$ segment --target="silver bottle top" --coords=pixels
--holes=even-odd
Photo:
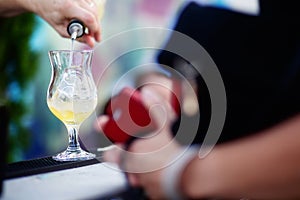
[[[70,38],[75,39],[83,36],[85,32],[84,30],[85,28],[84,24],[82,22],[78,20],[72,20],[69,24],[67,28],[68,34],[72,37]]]

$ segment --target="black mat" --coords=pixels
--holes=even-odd
[[[40,158],[32,160],[21,161],[8,164],[5,175],[5,179],[9,179],[22,177],[49,172],[80,167],[100,163],[99,159],[94,159],[85,161],[81,161],[61,162],[53,160],[52,157],[43,157],[45,158]],[[128,188],[124,191],[117,194],[108,195],[107,197],[101,197],[90,200],[116,200],[114,199],[123,200],[130,200],[135,199],[144,200],[148,200],[148,199],[140,188],[131,188],[129,185]]]
[[[53,160],[52,157],[43,157],[45,158],[40,158],[32,160],[21,161],[8,164],[6,170],[5,175],[5,179],[15,178],[19,177],[26,176],[43,173],[56,171],[61,170],[68,169],[85,166],[93,164],[96,164],[100,162],[98,159],[93,159],[91,160],[81,161],[61,162]]]

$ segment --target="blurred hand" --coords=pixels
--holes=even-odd
[[[128,179],[130,184],[135,187],[143,187],[149,197],[155,199],[164,197],[163,191],[161,189],[161,176],[163,169],[169,165],[175,155],[181,150],[180,146],[173,138],[170,130],[170,126],[175,116],[174,112],[170,105],[155,91],[148,88],[142,88],[141,93],[145,106],[150,109],[151,120],[154,120],[157,125],[158,129],[142,138],[138,139],[133,142],[128,150],[124,149],[124,144],[119,144],[113,149],[104,153],[104,161],[113,162],[118,164],[122,170],[128,174]],[[98,123],[101,129],[105,124],[108,117],[105,116],[100,116]]]

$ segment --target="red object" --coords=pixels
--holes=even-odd
[[[134,88],[125,87],[119,94],[111,98],[107,105],[105,109],[105,114],[109,115],[109,120],[103,128],[104,134],[114,143],[125,143],[131,138],[142,132],[148,131],[152,131],[156,128],[154,122],[151,122],[151,119],[149,115],[149,111],[143,104],[140,92]],[[173,89],[171,99],[171,104],[178,117],[180,114],[181,87],[181,82],[175,79],[172,84]]]
[[[172,89],[171,98],[170,102],[171,100],[171,105],[173,109],[177,115],[178,116],[180,116],[181,112],[181,106],[180,108],[182,93],[181,81],[177,79],[173,79],[172,82]]]
[[[139,91],[131,88],[125,87],[127,88],[122,89],[120,93],[112,98],[109,102],[106,108],[105,113],[109,116],[109,120],[103,129],[105,134],[112,142],[123,143],[129,140],[133,136],[141,132],[142,130],[145,131],[145,128],[150,130],[154,128],[154,126],[151,122],[151,118],[150,118],[148,109],[142,104],[141,96]]]

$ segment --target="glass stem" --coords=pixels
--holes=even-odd
[[[79,129],[79,125],[68,125],[67,128],[68,129],[69,143],[67,150],[68,151],[73,152],[78,151],[80,150],[80,146],[78,136]]]

